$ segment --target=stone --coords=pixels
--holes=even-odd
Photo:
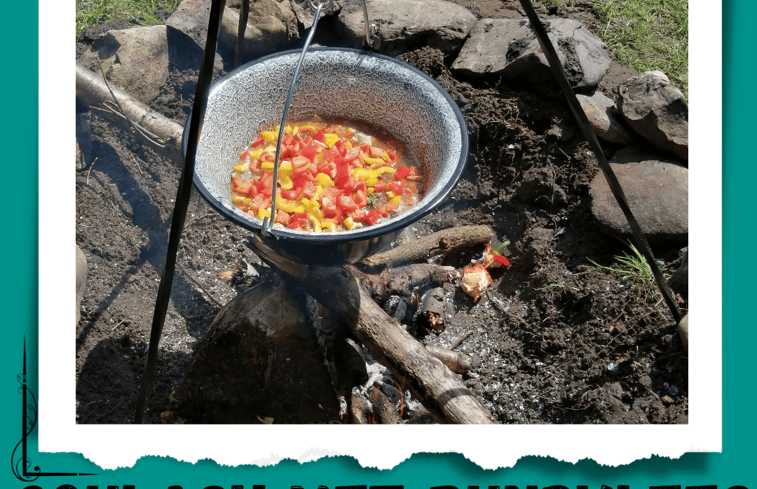
[[[671,83],[665,74],[657,71],[643,73],[630,78],[621,83],[618,88],[618,110],[634,131],[658,148],[683,160],[688,161],[688,105],[683,93]]]
[[[590,95],[577,94],[577,98],[591,125],[597,137],[606,141],[613,143],[628,145],[633,143],[633,138],[628,129],[624,126],[624,122],[618,111],[614,101],[602,93],[597,91]]]
[[[314,11],[310,6],[310,0],[291,0],[290,3],[296,19],[303,25],[304,29],[308,29],[312,26],[314,18]],[[324,10],[322,8],[322,14],[319,23],[324,17],[333,15],[341,10],[345,2],[341,0],[334,0],[332,9]]]
[[[184,378],[171,395],[172,409],[180,416],[194,423],[259,423],[261,418],[273,418],[273,423],[315,423],[326,422],[338,416],[339,408],[329,374],[300,304],[294,300],[285,288],[267,284],[261,284],[240,294],[221,309],[195,348]]]
[[[632,212],[649,242],[682,241],[688,238],[688,169],[673,162],[656,160],[649,156],[644,158],[637,155],[637,161],[628,159],[622,164],[610,159],[610,164],[623,190]],[[627,221],[608,185],[604,176],[600,171],[590,183],[590,194],[592,201],[592,212],[602,230],[607,233],[625,240],[631,239],[632,234]]]
[[[243,50],[241,61],[249,60],[287,48],[290,41],[298,37],[295,14],[292,10],[280,4],[274,0],[259,0],[251,3],[244,37]],[[219,34],[219,49],[224,55],[224,59],[232,60],[236,49],[239,21],[241,13],[241,2],[239,0],[227,3],[222,20],[221,30]]]
[[[169,29],[169,33],[174,32],[181,33],[192,41],[193,49],[198,51],[201,55],[206,45],[210,12],[212,0],[183,0],[176,9],[166,21],[166,25]],[[227,56],[229,65],[233,60],[233,52],[219,45],[216,50],[214,65],[216,72],[223,70],[224,64],[223,55]],[[199,69],[201,60],[194,65],[194,69]]]
[[[369,21],[379,26],[378,35],[380,42],[377,50],[389,54],[397,54],[422,45],[438,49],[447,54],[457,51],[463,43],[476,22],[475,16],[465,8],[445,0],[406,0],[402,2],[391,0],[373,0],[367,3]],[[361,47],[365,31],[365,24],[362,6],[359,2],[345,4],[338,16],[343,27],[343,36],[356,48]]]
[[[685,350],[688,351],[689,328],[688,323],[688,314],[686,314],[679,323],[678,328],[678,333],[683,343]]]
[[[499,76],[507,78],[521,78],[549,93],[556,92],[557,85],[548,62],[528,21],[509,19],[482,19],[476,23],[452,66],[453,70],[472,76]],[[606,45],[578,22],[570,19],[554,19],[543,22],[573,89],[591,89],[597,86],[611,65],[611,57]]]
[[[81,315],[81,303],[86,287],[86,282],[88,270],[88,264],[86,256],[77,244],[76,249],[76,322],[78,325]]]
[[[108,81],[120,87],[136,99],[146,104],[153,102],[160,94],[162,88],[168,80],[169,70],[199,69],[202,58],[202,50],[195,45],[192,40],[182,33],[168,28],[166,25],[151,26],[109,31],[96,45],[95,50],[82,54],[81,63],[98,73],[101,65]]]

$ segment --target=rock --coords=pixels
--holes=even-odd
[[[668,281],[670,288],[675,292],[680,294],[684,299],[688,299],[688,252],[687,249],[684,251],[682,264],[670,278]]]
[[[76,323],[79,323],[81,311],[81,303],[86,287],[86,281],[88,269],[87,257],[77,244],[76,249]]]
[[[643,161],[620,163],[610,160],[610,164],[625,194],[630,208],[649,242],[659,242],[685,240],[688,234],[688,169],[672,162],[654,160],[652,156]],[[604,176],[600,171],[590,183],[590,195],[592,199],[592,212],[604,232],[618,236],[623,239],[630,239],[632,235],[627,221],[609,187]]]
[[[182,0],[176,9],[166,21],[166,26],[183,33],[191,39],[199,49],[204,49],[207,37],[207,32],[210,14],[211,0]]]
[[[158,97],[168,78],[169,70],[199,69],[202,58],[202,50],[195,45],[190,38],[180,32],[167,28],[165,24],[147,27],[138,27],[122,30],[109,31],[97,45],[97,49],[83,54],[81,62],[98,73],[101,65],[108,80],[145,104],[149,104]]]
[[[669,79],[662,73],[658,71],[642,73],[630,78],[621,83],[618,88],[619,97],[618,102],[619,110],[632,129],[658,148],[684,160],[688,160],[688,105],[682,92],[670,83]]]
[[[293,11],[273,0],[259,0],[251,3],[244,37],[242,61],[256,58],[286,48],[291,40],[297,37],[296,19]],[[221,29],[219,36],[219,49],[224,55],[224,59],[232,60],[235,52],[238,35],[238,28],[241,11],[241,0],[227,2],[223,17]]]
[[[303,25],[304,29],[309,29],[312,25],[314,18],[314,10],[309,5],[310,0],[291,0],[290,4],[296,19]],[[340,0],[334,0],[334,5],[332,10],[322,11],[321,21],[325,16],[332,15],[343,8],[344,1]]]
[[[380,40],[379,51],[390,54],[397,54],[421,45],[426,45],[448,54],[458,50],[476,22],[475,16],[465,8],[445,0],[407,0],[400,2],[392,0],[373,0],[368,3],[369,22],[379,25],[378,36]],[[365,34],[365,24],[363,10],[359,2],[345,4],[339,15],[339,20],[342,24],[345,38],[351,40],[353,47],[360,48]]]
[[[476,76],[493,75],[508,78],[521,77],[538,88],[546,83],[548,87],[542,87],[545,92],[554,92],[557,86],[548,62],[532,29],[527,20],[497,19],[482,19],[476,23],[456,59],[452,65],[452,69],[465,74]],[[611,65],[611,57],[605,44],[575,20],[565,19],[544,20],[545,27],[572,86],[576,89],[588,89],[596,87]]]
[[[222,308],[211,324],[208,331],[197,344],[184,378],[171,396],[175,412],[193,423],[258,423],[260,418],[272,417],[274,423],[310,423],[325,422],[338,416],[339,408],[327,369],[319,352],[317,343],[298,304],[284,288],[263,283],[239,295]]]
[[[576,95],[597,137],[606,141],[613,143],[626,144],[632,144],[633,140],[632,136],[623,124],[623,119],[619,117],[620,115],[612,99],[597,91],[590,96],[581,94]]]
[[[684,345],[684,347],[688,352],[688,341],[689,335],[688,318],[688,314],[683,317],[679,323],[678,328],[678,332],[681,339]]]

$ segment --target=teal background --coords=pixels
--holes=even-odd
[[[318,486],[396,484],[411,488],[429,488],[436,485],[470,486],[509,485],[542,487],[557,484],[572,488],[582,484],[598,489],[603,483],[613,487],[622,484],[636,488],[657,485],[715,485],[719,487],[744,486],[757,489],[754,456],[755,366],[753,353],[756,336],[751,306],[754,302],[753,278],[755,269],[750,243],[754,243],[753,190],[757,175],[753,145],[755,124],[753,23],[757,16],[757,6],[750,0],[723,1],[724,64],[723,259],[723,454],[688,454],[675,461],[656,457],[617,468],[604,467],[587,460],[574,465],[535,457],[524,458],[513,468],[486,472],[459,455],[416,455],[389,472],[362,468],[351,458],[328,459],[304,464],[288,461],[266,468],[227,468],[208,460],[192,465],[161,458],[141,459],[133,468],[104,471],[77,454],[37,454],[36,431],[30,439],[29,450],[32,463],[43,471],[98,472],[92,477],[55,477],[35,482],[45,489],[70,484],[76,487],[134,484],[137,488],[166,488],[175,484],[187,489],[217,485],[225,489],[237,484],[250,489],[253,484],[289,488],[292,484],[314,489]],[[43,403],[45,394],[37,392],[37,224],[38,104],[37,100],[38,6],[35,2],[5,3],[6,22],[1,34],[4,63],[2,90],[4,112],[2,138],[4,180],[13,184],[2,191],[2,279],[0,286],[4,316],[1,388],[2,395],[3,449],[7,460],[20,437],[20,399],[17,375],[21,374],[23,340],[27,343],[29,355],[29,384]],[[1,487],[22,488],[28,485],[15,479],[6,461]],[[517,439],[486,440],[494,451],[499,446],[518,443]],[[623,439],[607,439],[603,443],[608,451],[623,445]],[[103,440],[103,448],[117,444],[119,440]]]

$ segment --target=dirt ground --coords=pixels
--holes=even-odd
[[[399,57],[433,76],[461,105],[472,142],[467,169],[446,203],[412,228],[419,235],[463,224],[490,224],[500,240],[510,240],[510,267],[492,272],[494,283],[477,303],[452,283],[445,286],[448,298],[445,332],[424,334],[420,339],[449,345],[464,334],[471,333],[456,351],[472,355],[475,366],[463,381],[500,423],[688,423],[688,359],[671,315],[659,298],[643,296],[618,276],[592,266],[589,259],[606,266],[629,248],[621,241],[599,233],[590,213],[589,182],[600,169],[562,100],[548,98],[514,85],[456,78],[439,52],[424,47]],[[87,165],[77,162],[77,242],[88,258],[89,272],[77,334],[77,421],[81,423],[128,423],[134,420],[137,393],[143,368],[180,170],[177,164],[144,146],[132,132],[119,130],[92,111],[79,106],[79,130],[91,132],[79,142],[95,161]],[[159,414],[168,408],[170,392],[182,378],[195,343],[207,329],[220,307],[270,273],[246,244],[247,232],[219,216],[194,192],[180,246],[172,296],[162,338],[153,393],[149,401],[146,422],[159,423]],[[175,72],[152,108],[184,125],[191,107],[197,71]],[[524,17],[512,4],[494,0],[457,0],[478,17]],[[576,18],[596,33],[597,18],[589,5],[579,1],[572,8],[541,9],[541,15]],[[684,243],[655,245],[655,256],[674,272]],[[635,71],[614,64],[599,89],[612,97],[617,84]],[[461,268],[484,251],[475,249],[446,257],[443,263]],[[78,40],[80,51],[98,31],[127,26],[122,20],[92,29]],[[606,157],[619,148],[606,145]]]

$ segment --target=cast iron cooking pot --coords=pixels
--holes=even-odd
[[[211,87],[198,142],[193,182],[200,193],[215,209],[228,219],[254,233],[252,242],[257,247],[294,261],[314,265],[332,265],[355,262],[390,245],[402,229],[422,218],[443,201],[461,176],[468,154],[467,130],[461,112],[452,99],[437,83],[419,70],[390,57],[358,50],[335,48],[310,48],[306,56],[293,95],[287,121],[305,120],[317,115],[325,119],[336,117],[360,121],[385,130],[411,147],[420,161],[425,191],[421,200],[408,211],[392,219],[362,228],[335,232],[308,232],[273,226],[268,236],[261,234],[262,222],[238,209],[232,204],[230,178],[232,168],[258,132],[280,124],[291,79],[301,52],[297,50],[282,52],[256,60],[229,73]],[[186,156],[189,122],[184,131],[183,147]]]

